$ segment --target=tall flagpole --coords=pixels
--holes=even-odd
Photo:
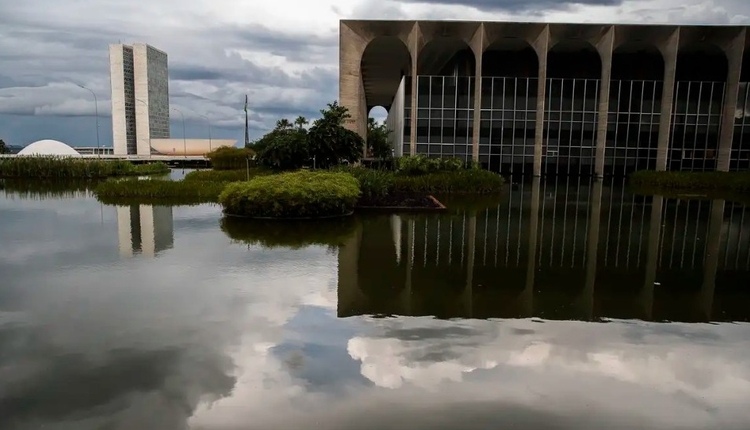
[[[246,94],[245,101],[244,109],[245,115],[245,130],[244,134],[245,138],[245,144],[246,148],[249,144],[248,131],[248,113],[247,109],[248,101],[247,95]]]

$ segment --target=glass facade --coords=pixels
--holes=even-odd
[[[533,173],[535,127],[538,80],[534,78],[483,77],[482,82],[482,95],[479,142],[479,161],[486,168],[490,170],[517,173]]]
[[[398,137],[393,143],[403,155],[411,154],[411,126],[416,125],[414,153],[435,157],[453,157],[465,160],[472,160],[474,139],[476,79],[468,66],[465,70],[454,67],[445,74],[417,75],[416,96],[412,101],[412,76],[404,76],[396,100],[398,120],[390,118]],[[570,53],[555,56],[556,66],[548,66],[550,77],[546,79],[541,150],[542,174],[591,176],[595,174],[597,132],[601,87],[594,61],[583,65],[567,60]],[[525,175],[534,173],[539,78],[529,75],[536,66],[531,63],[521,71],[507,69],[506,64],[512,55],[495,53],[492,61],[482,62],[488,73],[526,74],[526,76],[482,76],[481,81],[477,140],[478,160],[483,168],[504,174]],[[645,54],[622,54],[613,70],[609,93],[603,175],[624,176],[636,170],[656,170],[664,81],[654,78],[664,74],[663,64]],[[698,64],[711,60],[699,56],[694,59],[677,61],[682,72],[676,75],[673,98],[666,164],[666,170],[713,171],[718,167],[718,151],[726,84],[718,79],[721,71],[700,69]],[[740,83],[730,162],[730,170],[750,170],[750,82]],[[411,104],[415,101],[417,105],[413,113]],[[417,120],[410,123],[414,112]]]
[[[607,136],[605,154],[605,173],[620,175],[637,170],[656,170],[656,163],[663,82],[651,80],[613,80],[611,84]]]
[[[543,171],[549,174],[575,174],[590,175],[594,173],[597,119],[600,80],[596,79],[548,79],[543,138]]]
[[[735,113],[734,130],[733,145],[730,164],[730,170],[736,171],[741,170],[750,170],[750,83],[746,82],[741,82],[740,84],[737,105]]]
[[[123,46],[124,91],[124,102],[126,133],[126,138],[127,154],[133,154],[137,153],[136,125],[135,112],[135,92],[134,69],[134,57],[132,47],[127,46]]]
[[[468,77],[442,76],[419,76],[417,82],[417,128],[416,153],[436,157],[453,157],[471,161],[472,153],[474,91],[474,78]],[[404,153],[409,154],[410,127],[405,126]],[[405,118],[408,125],[410,117],[410,102],[406,102],[405,107]],[[407,82],[412,78],[407,77]]]
[[[712,82],[678,81],[675,87],[672,123],[667,168],[669,170],[712,171],[716,169],[718,153],[718,145],[725,87],[724,82]]]

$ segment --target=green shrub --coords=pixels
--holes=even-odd
[[[474,163],[468,163],[462,159],[456,158],[442,158],[428,157],[422,154],[412,156],[405,156],[398,159],[398,171],[404,174],[411,175],[423,175],[428,173],[432,173],[450,171],[457,171],[465,169],[474,168]]]
[[[640,171],[630,174],[628,182],[630,186],[672,189],[728,190],[745,192],[750,191],[750,172],[707,172],[653,171]]]
[[[198,170],[190,172],[184,178],[185,181],[200,181],[223,182],[231,182],[246,181],[248,178],[248,170],[244,168],[240,170]],[[250,179],[256,176],[270,174],[271,172],[267,170],[258,168],[251,168],[249,171]]]
[[[254,217],[281,218],[311,218],[342,215],[351,212],[360,194],[359,183],[351,174],[340,172],[319,172],[300,171],[275,175],[259,176],[247,182],[238,182],[229,184],[218,198],[226,214]]]
[[[0,159],[0,177],[21,178],[104,178],[116,176],[130,176],[164,174],[169,173],[170,169],[166,164],[159,162],[138,165],[122,160],[106,160],[48,156],[38,157],[17,157]]]
[[[300,220],[291,220],[281,223],[271,220],[251,220],[232,217],[226,217],[221,220],[221,228],[232,240],[254,246],[261,246],[267,248],[274,248],[281,247],[297,249],[315,245],[336,247],[344,243],[355,232],[356,222],[353,217],[343,217],[332,219],[317,220],[312,227],[308,221]]]
[[[485,194],[499,192],[505,182],[502,176],[485,170],[461,170],[450,172],[440,172],[417,176],[396,175],[394,180],[393,191],[399,193],[452,194],[450,193]]]
[[[358,168],[342,168],[338,170],[348,172],[359,181],[363,199],[376,198],[390,193],[411,194],[449,194],[453,193],[466,194],[486,194],[499,192],[505,182],[502,176],[485,170],[478,169],[447,171],[417,175],[409,175],[402,173],[369,169],[357,167]]]
[[[236,170],[246,168],[248,163],[248,159],[252,159],[256,152],[249,148],[225,147],[221,147],[205,155],[209,159],[214,170]]]
[[[387,194],[393,191],[395,176],[394,172],[357,167],[345,169],[358,180],[361,192],[361,198],[369,199],[379,197]]]
[[[109,180],[98,185],[93,191],[100,201],[106,204],[147,204],[152,203],[182,205],[216,202],[219,195],[227,183],[204,181],[175,181],[152,179],[145,180]]]

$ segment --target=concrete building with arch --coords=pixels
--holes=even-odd
[[[368,112],[378,105],[388,110],[387,124],[396,155],[420,154],[456,157],[478,161],[487,169],[504,173],[530,175],[555,174],[595,176],[620,175],[641,169],[662,170],[722,171],[750,169],[750,48],[750,34],[745,26],[641,25],[434,21],[340,21],[340,103],[349,109],[352,116],[347,126],[366,138]]]

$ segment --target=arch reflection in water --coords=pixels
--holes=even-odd
[[[435,316],[441,318],[538,318],[558,320],[642,319],[656,321],[750,321],[750,225],[750,210],[741,204],[719,200],[690,200],[629,194],[620,180],[603,182],[577,178],[515,185],[490,204],[445,201],[451,210],[441,215],[362,216],[356,232],[339,251],[339,317],[367,314],[388,315]]]
[[[164,251],[173,247],[174,243],[174,226],[172,206],[130,205],[130,206],[116,206],[117,216],[119,251],[122,257],[132,257],[135,253],[153,257]]]

